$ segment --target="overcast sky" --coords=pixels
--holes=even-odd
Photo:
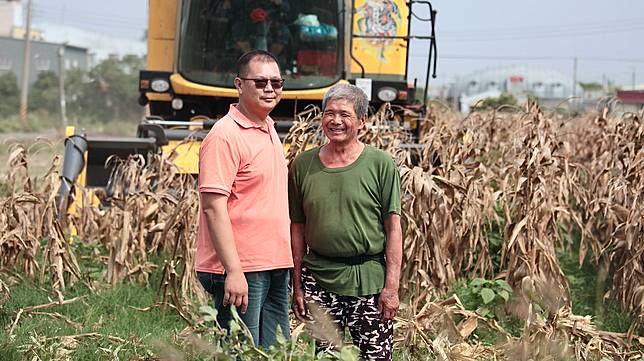
[[[572,78],[574,57],[578,57],[578,80],[587,82],[592,81],[602,82],[602,75],[619,84],[631,85],[634,72],[638,84],[644,83],[644,1],[640,0],[484,0],[432,0],[433,5],[438,12],[436,27],[439,53],[438,78],[431,82],[444,83],[477,70],[505,64],[533,64],[557,70]],[[54,21],[120,37],[140,39],[147,24],[147,0],[34,0],[34,21]],[[426,48],[421,42],[414,42],[411,47],[412,61],[409,78],[424,77]],[[421,22],[415,22],[413,32],[417,34],[426,34],[428,30]],[[421,18],[429,15],[425,7],[415,4],[415,11]]]
[[[595,0],[486,0],[432,0],[437,12],[437,32],[439,56],[438,75],[441,81],[448,81],[458,75],[463,75],[478,69],[506,64],[534,64],[557,70],[572,78],[573,58],[578,56],[578,77],[580,81],[601,81],[603,75],[618,83],[630,85],[633,71],[639,83],[644,83],[644,48],[642,44],[644,37],[644,0],[630,0],[603,1]],[[411,49],[414,56],[423,54],[422,48],[416,46]]]

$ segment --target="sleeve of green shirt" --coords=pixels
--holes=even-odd
[[[295,159],[291,166],[289,170],[288,181],[288,191],[289,207],[289,211],[291,222],[296,223],[305,223],[306,219],[303,211],[302,202],[303,202],[300,187],[298,183],[298,166],[298,159]]]
[[[392,213],[401,214],[400,185],[400,176],[399,171],[392,158],[388,158],[384,163],[382,174],[382,183],[381,196],[382,208],[381,210],[383,219]]]

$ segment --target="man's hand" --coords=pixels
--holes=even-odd
[[[381,320],[392,320],[395,316],[399,307],[398,291],[385,288],[381,292],[379,297],[378,308],[382,315]]]
[[[248,285],[242,269],[237,251],[227,206],[228,197],[224,195],[216,193],[201,193],[201,205],[205,214],[208,232],[217,256],[226,270],[226,277],[224,287],[224,291],[223,306],[234,305],[240,309],[241,313],[245,313],[248,306]]]
[[[398,289],[399,289],[400,272],[402,256],[402,232],[399,214],[392,213],[384,220],[384,226],[386,233],[386,247],[385,251],[386,257],[386,262],[385,285],[380,294],[378,308],[382,315],[382,320],[390,320],[394,318],[399,307]]]
[[[243,272],[238,272],[228,273],[225,280],[223,306],[233,305],[241,309],[242,314],[246,313],[248,305],[248,288],[247,281]]]
[[[293,310],[295,317],[300,321],[305,322],[308,320],[305,318],[306,312],[306,308],[304,298],[304,294],[301,286],[294,285],[293,288],[292,310]]]

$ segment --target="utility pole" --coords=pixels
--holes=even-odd
[[[636,86],[636,69],[634,66],[632,69],[632,90],[635,90]]]
[[[65,85],[65,56],[64,58],[65,52],[65,48],[66,44],[62,44],[58,50],[59,64],[59,91],[60,103],[61,117],[64,129],[67,125],[66,108]]]
[[[573,68],[572,89],[572,101],[573,107],[576,112],[577,108],[577,101],[576,97],[577,97],[576,91],[577,79],[577,75],[578,61],[577,57],[573,57]]]
[[[459,105],[459,101],[460,95],[458,92],[459,76],[455,76],[454,80],[452,84],[450,84],[450,92],[452,96],[452,106],[455,111],[460,111]]]
[[[608,85],[607,78],[605,73],[603,73],[602,76],[602,95],[606,95],[608,92]]]
[[[32,0],[28,0],[27,7],[27,14],[24,45],[23,58],[22,80],[19,115],[22,122],[26,121],[28,100],[29,77],[30,71],[30,45],[31,39],[30,40],[32,9]]]

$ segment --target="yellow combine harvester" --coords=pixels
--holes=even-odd
[[[409,43],[411,39],[429,40],[426,80],[433,66],[435,77],[436,49],[434,26],[436,13],[429,1],[372,0],[149,0],[149,17],[147,68],[140,72],[139,88],[140,92],[139,104],[147,106],[149,115],[140,122],[135,138],[112,138],[73,133],[74,129],[68,129],[59,202],[66,203],[74,182],[90,187],[105,187],[112,169],[105,161],[111,156],[126,157],[132,154],[146,154],[176,149],[179,155],[175,161],[180,171],[187,173],[197,173],[199,144],[217,119],[226,113],[230,104],[236,101],[237,93],[233,85],[235,60],[244,52],[254,48],[270,51],[278,57],[285,82],[282,100],[272,113],[279,134],[286,135],[296,113],[313,104],[319,105],[326,91],[337,82],[352,82],[366,91],[373,106],[377,107],[386,102],[416,111],[421,116],[405,120],[413,134],[419,130],[425,106],[416,100],[416,81],[408,85]],[[412,15],[421,21],[425,36],[410,35]],[[430,18],[422,19],[415,14],[422,7],[429,8]],[[426,99],[427,82],[422,99]]]

